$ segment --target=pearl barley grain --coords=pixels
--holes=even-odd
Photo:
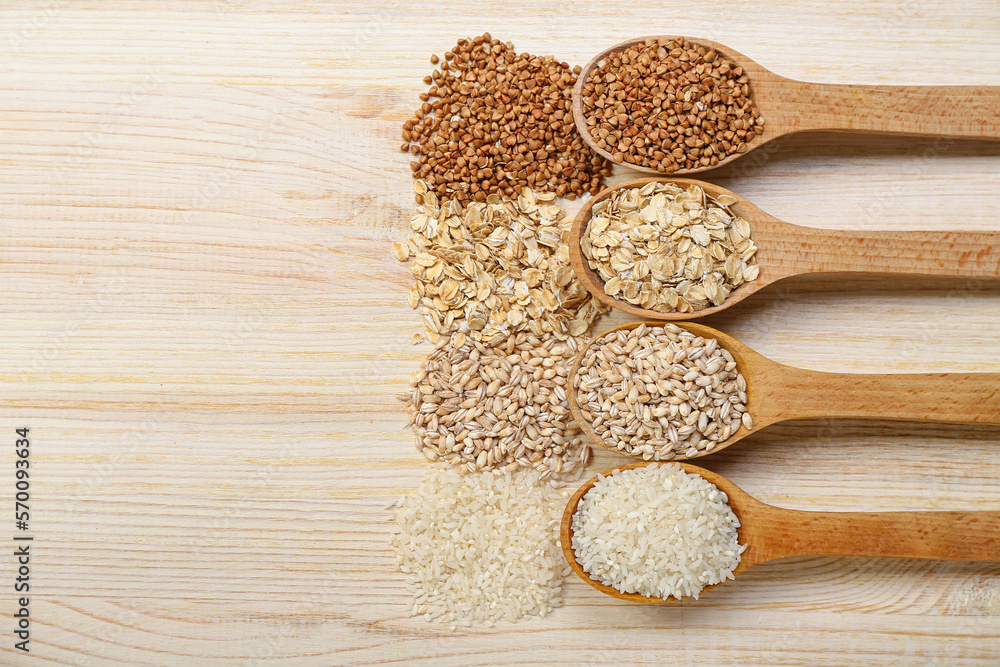
[[[718,345],[717,339],[700,337],[672,324],[653,326],[642,324],[634,329],[612,331],[598,338],[587,347],[578,371],[573,377],[583,417],[608,447],[645,460],[669,460],[709,452],[744,426],[747,399],[746,384],[731,353]]]
[[[411,380],[412,394],[400,397],[407,403],[418,449],[431,461],[443,461],[469,472],[501,470],[535,469],[543,479],[575,477],[589,461],[590,452],[569,409],[566,389],[570,366],[579,349],[575,338],[560,340],[551,335],[540,338],[522,332],[492,346],[469,339],[459,332],[451,336],[442,338],[429,355],[421,370]]]

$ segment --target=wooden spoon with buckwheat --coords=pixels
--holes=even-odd
[[[1000,139],[1000,87],[967,85],[899,86],[875,86],[809,83],[779,76],[742,54],[720,43],[705,39],[674,36],[653,36],[628,40],[604,50],[594,57],[581,72],[573,92],[573,114],[580,135],[593,150],[612,162],[646,173],[692,174],[724,165],[780,136],[796,132],[827,131],[995,140]],[[694,49],[680,55],[680,59],[703,66],[706,55],[716,65],[723,59],[749,87],[749,97],[764,122],[762,128],[744,126],[743,119],[720,134],[713,150],[706,154],[696,131],[687,137],[699,152],[691,167],[671,168],[671,157],[631,156],[616,144],[603,146],[590,130],[596,120],[587,117],[583,96],[594,94],[592,74],[608,57],[634,46],[642,47],[648,40],[659,40],[663,43],[686,43]],[[622,140],[632,138],[648,121],[648,117],[636,118],[625,111],[614,118],[622,130]],[[692,115],[702,111],[696,100],[681,99],[663,100],[666,105],[680,104],[684,107],[673,120],[682,125]],[[677,97],[690,86],[685,78],[678,89],[668,91]],[[728,136],[734,132],[754,135],[746,142],[739,136]],[[725,123],[728,119],[705,118],[700,121]],[[669,106],[663,106],[669,116],[675,113]],[[683,162],[688,165],[690,155],[685,155]],[[622,81],[628,87],[633,81]]]

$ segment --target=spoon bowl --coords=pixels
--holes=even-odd
[[[697,168],[674,170],[673,175],[692,174],[722,166],[782,135],[798,132],[833,131],[1000,140],[1000,86],[876,86],[809,83],[779,76],[738,51],[712,40],[678,36],[648,36],[628,40],[599,52],[583,69],[573,90],[573,116],[580,135],[594,151],[610,161],[641,172],[656,174],[667,173],[650,167],[615,159],[614,155],[599,147],[591,135],[583,109],[583,88],[595,68],[610,54],[650,40],[684,40],[713,50],[734,65],[742,68],[749,80],[750,96],[764,120],[764,130],[747,143],[745,151],[725,156],[716,163]]]
[[[713,472],[690,464],[678,463],[686,472],[700,475],[727,494],[729,505],[740,521],[738,532],[738,543],[748,545],[733,573],[734,577],[760,561],[758,551],[754,547],[752,527],[747,525],[743,517],[753,515],[753,505],[756,501],[727,479]],[[590,577],[576,558],[572,543],[573,534],[572,520],[583,497],[598,481],[598,476],[594,476],[580,487],[569,499],[562,518],[560,530],[560,542],[565,557],[570,566],[579,577],[598,590],[615,598],[636,602],[657,603],[678,600],[674,598],[665,599],[634,593],[625,593]],[[601,472],[599,476],[607,476],[616,471],[649,466],[650,462],[639,462],[617,466]],[[704,587],[699,594],[704,593],[726,582]],[[669,465],[665,462],[656,465]]]
[[[740,522],[738,542],[747,546],[733,572],[734,578],[759,563],[797,556],[859,556],[1000,562],[1000,511],[957,512],[953,511],[841,512],[798,511],[775,507],[755,499],[722,475],[690,464],[679,463],[684,472],[700,475],[727,495],[729,505]],[[593,476],[570,497],[563,515],[560,530],[561,547],[569,565],[580,578],[601,592],[619,599],[647,603],[679,602],[675,597],[666,599],[622,592],[591,578],[576,559],[572,544],[572,520],[582,498],[597,482],[599,476]],[[631,463],[606,470],[599,474],[605,477],[615,471],[647,466],[651,463]],[[700,595],[727,582],[722,582],[702,589]]]
[[[667,321],[681,321],[711,315],[737,304],[772,283],[796,275],[841,273],[995,279],[1000,278],[1000,233],[913,231],[904,232],[836,230],[804,227],[784,222],[768,214],[741,196],[717,185],[691,179],[661,176],[637,178],[604,190],[592,198],[581,208],[570,229],[568,243],[572,267],[577,278],[592,295],[614,308],[643,318]],[[673,183],[684,190],[692,185],[700,187],[710,196],[729,195],[737,201],[728,208],[749,222],[753,240],[757,247],[756,260],[760,275],[755,280],[741,284],[720,304],[691,312],[662,312],[641,307],[607,294],[601,277],[589,264],[580,245],[597,204],[621,190],[641,187],[651,182]]]
[[[746,407],[752,421],[752,428],[742,426],[727,438],[692,456],[677,454],[670,460],[694,459],[717,452],[774,423],[791,420],[830,417],[891,419],[948,423],[975,423],[1000,425],[1000,373],[866,374],[842,374],[799,369],[772,361],[731,336],[701,324],[686,322],[675,325],[703,338],[716,338],[719,346],[731,353],[746,382]],[[637,321],[615,327],[598,335],[579,351],[570,368],[567,395],[570,409],[576,422],[591,440],[611,451],[635,458],[643,458],[641,454],[626,453],[604,439],[592,426],[588,405],[581,405],[576,385],[576,378],[588,350],[600,344],[600,339],[611,332],[632,330],[644,324],[650,327],[661,327],[664,323],[655,321]]]

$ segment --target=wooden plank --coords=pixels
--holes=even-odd
[[[605,3],[539,4],[306,2],[287,0],[149,3],[123,0],[111,3],[21,2],[0,8],[0,311],[4,316],[0,349],[0,491],[12,500],[14,428],[27,425],[32,434],[32,655],[39,664],[302,664],[681,664],[982,665],[1000,655],[1000,570],[996,565],[876,559],[799,559],[760,565],[700,602],[662,609],[627,605],[568,580],[564,607],[542,621],[456,632],[405,616],[405,588],[388,546],[388,501],[418,484],[428,468],[403,427],[405,412],[394,399],[427,349],[408,345],[420,319],[404,305],[411,275],[389,255],[390,240],[404,237],[413,203],[406,157],[397,152],[400,124],[410,115],[432,52],[443,53],[458,37],[487,30],[525,50],[584,64],[596,51],[636,34],[636,14]],[[816,370],[848,372],[1000,372],[1000,292],[995,281],[805,278],[783,281],[706,321],[776,361]],[[726,43],[783,76],[830,83],[1000,85],[1000,11],[988,0],[953,3],[834,5],[809,0],[778,0],[765,6],[680,0],[641,18],[642,23]],[[999,230],[997,144],[823,134],[778,140],[710,177],[787,222],[836,230]],[[700,462],[767,503],[816,510],[1000,509],[1000,437],[995,427],[810,419],[772,427]],[[0,615],[13,614],[14,561],[0,558]],[[2,634],[2,663],[17,661],[10,622]],[[594,470],[623,461],[600,450]],[[0,538],[16,531],[9,514]]]

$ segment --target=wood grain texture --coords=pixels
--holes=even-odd
[[[405,618],[405,587],[387,543],[391,520],[385,504],[418,485],[426,471],[395,397],[428,348],[407,343],[421,321],[404,303],[412,275],[389,255],[390,241],[404,238],[413,204],[407,156],[398,153],[400,125],[413,113],[432,51],[440,54],[462,37],[488,30],[523,50],[583,64],[597,51],[637,34],[635,13],[604,3],[387,3],[272,0],[179,1],[163,5],[125,0],[101,3],[21,2],[0,6],[0,313],[0,437],[25,424],[34,436],[32,662],[42,665],[285,665],[654,664],[990,665],[1000,652],[1000,568],[991,564],[859,558],[802,558],[757,566],[701,602],[663,608],[617,603],[578,581],[567,581],[564,607],[542,621],[471,631]],[[855,277],[846,281],[815,276],[780,281],[727,311],[703,320],[779,363],[828,372],[1000,372],[1000,289],[975,279]],[[919,13],[888,1],[852,5],[786,0],[757,5],[682,0],[663,6],[644,5],[644,24],[725,42],[783,76],[827,83],[886,85],[1000,85],[1000,12],[991,0],[921,2]],[[783,221],[823,229],[999,231],[1000,145],[974,142],[803,133],[771,142],[710,176]],[[996,427],[815,419],[777,425],[701,462],[771,505],[815,511],[1000,510],[1000,439]],[[13,614],[12,559],[0,558],[0,614]],[[0,496],[12,507],[12,440],[0,450]],[[0,663],[33,664],[12,654],[9,623],[0,634]],[[624,460],[601,450],[591,467],[599,471]]]
[[[1000,140],[1000,86],[973,85],[883,86],[824,84],[796,80],[778,75],[727,44],[695,35],[644,35],[627,39],[594,55],[586,65],[573,93],[573,112],[577,127],[587,144],[598,153],[615,164],[632,165],[626,160],[616,160],[611,152],[601,148],[589,133],[582,105],[582,90],[592,71],[612,53],[643,44],[648,39],[683,40],[715,51],[743,70],[749,80],[752,98],[765,122],[764,130],[747,143],[745,153],[732,153],[713,166],[690,169],[679,169],[671,173],[682,175],[701,173],[734,161],[772,140],[791,133],[809,131],[832,131],[871,134],[897,134],[946,138],[972,138],[986,140]],[[657,169],[635,165],[633,169],[645,173],[659,173]]]

